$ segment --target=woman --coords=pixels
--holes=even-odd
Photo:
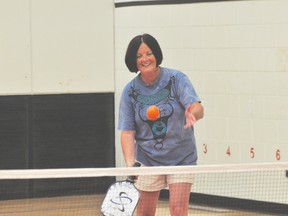
[[[119,130],[121,130],[121,140],[122,150],[127,167],[133,166],[134,162],[138,161],[144,166],[165,166],[188,165],[196,165],[197,158],[197,154],[193,127],[197,121],[203,117],[203,108],[199,99],[191,83],[186,75],[180,71],[160,66],[163,58],[162,51],[156,39],[152,36],[148,34],[143,34],[135,37],[131,40],[126,51],[125,62],[130,71],[135,73],[139,72],[137,76],[128,83],[123,90],[120,103],[119,118]],[[137,216],[154,216],[161,188],[169,187],[170,207],[171,216],[184,216],[188,215],[188,209],[190,192],[193,181],[191,175],[180,175],[139,176],[136,185],[140,192],[140,200],[138,204],[137,211]],[[154,117],[149,116],[148,108],[154,106]]]

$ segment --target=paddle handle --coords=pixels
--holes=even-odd
[[[134,183],[134,182],[136,178],[136,176],[128,176],[127,181],[129,181],[133,183]],[[141,163],[137,162],[135,162],[133,166],[134,167],[140,167],[141,165]]]

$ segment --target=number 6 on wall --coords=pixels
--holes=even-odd
[[[278,148],[276,151],[276,159],[279,160],[281,159],[280,150]]]

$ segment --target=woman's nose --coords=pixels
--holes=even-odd
[[[144,61],[148,59],[148,56],[147,55],[143,55],[142,60],[144,60]]]

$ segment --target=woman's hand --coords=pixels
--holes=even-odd
[[[203,106],[198,102],[196,102],[189,105],[187,106],[185,111],[186,123],[184,126],[185,129],[193,127],[195,125],[196,121],[202,118],[203,118],[204,112]]]

